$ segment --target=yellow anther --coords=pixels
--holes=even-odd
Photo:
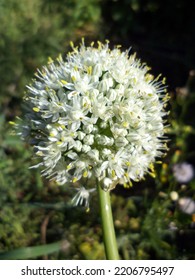
[[[157,175],[153,172],[149,172],[149,175],[153,178],[157,177],[155,176]]]
[[[48,57],[48,64],[50,64],[54,62],[52,58],[50,57]]]
[[[61,80],[61,83],[65,85],[69,82],[66,81],[64,80]]]
[[[128,184],[126,183],[123,184],[124,188],[128,188]]]
[[[56,134],[52,132],[49,134],[51,137],[55,137],[56,135]]]
[[[58,57],[57,56],[57,61],[62,61],[63,59],[62,60],[62,55],[60,53]]]
[[[130,166],[131,164],[129,161],[125,163],[127,166]]]
[[[149,167],[152,172],[154,172],[154,167],[153,163],[150,163]]]
[[[166,150],[168,150],[168,147],[166,143],[163,145]]]
[[[117,175],[116,174],[115,170],[112,170],[112,176],[113,178]]]
[[[76,80],[75,76],[71,76],[72,81],[75,82]]]
[[[129,179],[129,186],[132,187],[133,185],[131,181]]]
[[[155,79],[154,81],[158,81],[162,75],[163,74],[159,74]]]
[[[154,76],[150,74],[146,74],[145,78],[146,82],[152,81],[154,78]]]
[[[74,183],[78,181],[78,178],[74,177],[72,181]]]
[[[129,125],[128,122],[124,122],[122,123],[123,127],[128,128]]]
[[[98,49],[101,50],[102,48],[102,43],[99,41],[97,41],[98,45]]]
[[[69,170],[71,169],[71,165],[69,165],[71,164],[67,165],[66,169]]]
[[[163,97],[163,99],[162,100],[166,102],[167,101],[171,98],[170,97],[168,93]]]
[[[129,180],[128,179],[128,183],[124,183],[123,186],[124,184],[124,188],[129,188],[133,186],[132,182]]]
[[[74,49],[74,45],[73,41],[70,41],[70,45],[72,49]]]
[[[85,179],[88,175],[88,171],[84,171],[83,176]]]
[[[33,111],[38,112],[40,111],[40,109],[36,107],[33,107]]]
[[[89,66],[87,69],[87,72],[90,76],[92,73],[92,66]]]
[[[82,37],[81,39],[83,46],[85,42],[85,41],[84,37]]]
[[[164,77],[162,81],[162,84],[165,84],[166,82],[166,78]]]

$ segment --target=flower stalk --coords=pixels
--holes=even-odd
[[[102,222],[102,226],[104,243],[106,258],[108,260],[119,260],[119,256],[118,251],[116,239],[114,226],[112,213],[110,197],[110,191],[107,191],[103,190],[99,182],[98,183],[99,202],[100,208],[100,214]]]

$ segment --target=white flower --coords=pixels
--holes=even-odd
[[[104,44],[99,43],[97,48],[91,46],[87,47],[82,43],[79,48],[73,48],[64,61],[60,55],[56,62],[49,61],[48,65],[37,71],[36,78],[27,88],[27,93],[25,97],[27,112],[21,124],[17,126],[20,134],[23,138],[34,146],[36,155],[40,160],[40,164],[35,165],[43,168],[42,174],[47,177],[55,179],[59,184],[74,183],[83,178],[87,180],[96,178],[106,190],[110,190],[118,183],[131,186],[132,182],[140,180],[148,173],[154,176],[154,169],[153,164],[157,158],[161,156],[167,148],[164,133],[164,126],[166,114],[164,108],[168,98],[163,81],[159,81],[148,73],[149,68],[127,52],[121,52],[120,48],[109,49],[108,43]],[[74,200],[76,204],[87,204],[89,191],[82,187]]]
[[[178,202],[180,210],[185,213],[191,215],[191,214],[195,214],[195,201],[190,198],[186,197],[182,198],[180,198]]]
[[[76,188],[76,190],[78,190],[77,194],[73,197],[72,202],[73,205],[76,206],[83,206],[87,209],[89,209],[89,201],[90,193],[94,192],[97,189],[93,188],[89,190],[85,189],[87,188],[81,187],[80,188]]]
[[[186,162],[182,162],[184,163],[175,164],[173,167],[173,174],[176,180],[180,183],[187,183],[193,179],[194,175],[194,169],[192,165]]]

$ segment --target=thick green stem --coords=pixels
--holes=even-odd
[[[119,257],[117,245],[115,233],[113,221],[111,206],[110,197],[110,191],[104,191],[101,187],[99,183],[98,182],[99,201],[100,207],[100,211],[102,223],[103,236],[105,249],[106,256],[107,260],[119,260]]]

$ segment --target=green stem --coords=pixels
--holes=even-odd
[[[110,197],[110,191],[105,191],[103,190],[98,182],[99,201],[101,218],[102,222],[102,226],[104,243],[105,251],[107,260],[119,260],[119,257],[117,245],[115,233],[113,221],[111,206]]]

